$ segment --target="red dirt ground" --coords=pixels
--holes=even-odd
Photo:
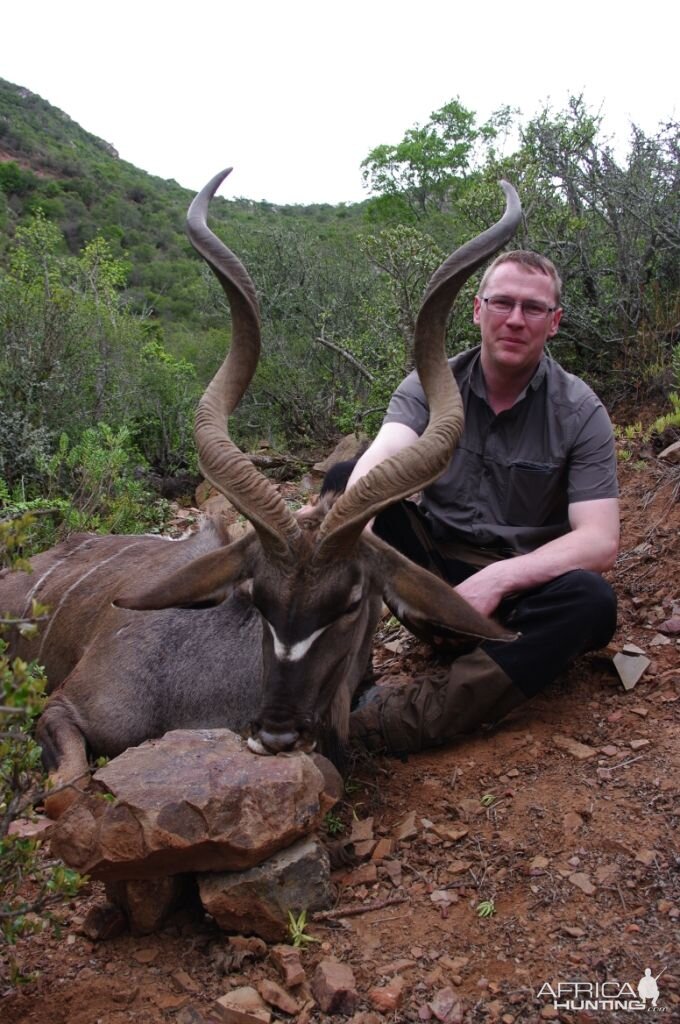
[[[620,598],[620,627],[608,652],[584,658],[544,695],[494,729],[444,750],[412,757],[405,763],[379,758],[355,773],[351,795],[338,814],[347,823],[372,817],[374,836],[394,839],[392,853],[373,870],[362,866],[337,885],[338,907],[361,905],[363,913],[312,923],[309,930],[318,939],[301,954],[309,977],[318,961],[331,953],[353,968],[364,1022],[436,1020],[528,1024],[554,1018],[573,1023],[631,1021],[642,1013],[619,1010],[554,1010],[550,997],[537,995],[544,983],[624,981],[635,987],[648,966],[659,981],[658,1016],[680,1022],[678,788],[680,717],[680,648],[676,639],[658,645],[658,624],[679,611],[680,469],[664,466],[650,453],[621,462],[623,531],[621,555],[611,577]],[[213,1001],[233,987],[278,976],[268,958],[244,965],[239,974],[224,975],[218,966],[227,940],[209,920],[180,914],[159,934],[141,939],[125,935],[95,945],[79,931],[87,910],[102,899],[103,887],[93,882],[64,909],[61,938],[49,932],[20,941],[14,955],[36,979],[0,996],[2,1024],[111,1024],[211,1021]],[[428,649],[408,639],[398,655],[383,646],[387,636],[376,645],[375,669],[385,679],[424,671]],[[626,693],[613,669],[610,656],[631,641],[644,650],[652,663],[634,689]],[[400,975],[404,983],[397,1009],[388,1009],[371,990]],[[557,734],[593,747],[597,754],[582,760],[562,748]],[[397,841],[398,826],[414,811],[413,837]],[[493,916],[479,917],[480,902],[493,901]],[[179,969],[187,973],[195,985],[172,978]],[[404,899],[371,911],[369,906],[396,897]],[[327,1020],[317,1009],[298,1019]]]

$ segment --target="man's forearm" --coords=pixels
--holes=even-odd
[[[529,553],[493,563],[482,569],[456,588],[458,593],[484,614],[491,615],[505,597],[546,583],[569,571],[581,569],[602,573],[613,566],[618,550],[618,504],[613,500],[584,503],[582,507],[575,506],[570,509],[570,517],[574,528],[568,533]]]

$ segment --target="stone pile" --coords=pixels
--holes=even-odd
[[[53,826],[50,836],[52,852],[72,868],[106,883],[108,897],[123,910],[134,933],[145,934],[155,931],[196,885],[202,904],[222,928],[277,941],[287,936],[289,911],[325,909],[332,899],[328,853],[315,835],[325,813],[342,794],[342,781],[329,762],[300,753],[263,758],[252,753],[240,737],[226,729],[214,730],[179,730],[129,749],[95,773],[92,787]]]

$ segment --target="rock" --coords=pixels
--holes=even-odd
[[[356,843],[375,839],[373,827],[374,821],[373,817],[368,817],[363,819],[357,819],[353,821],[350,837],[350,841]]]
[[[448,874],[456,876],[469,870],[472,866],[473,862],[469,860],[462,860],[453,858],[446,863],[446,870]]]
[[[277,983],[269,979],[261,979],[257,984],[259,993],[265,1002],[277,1009],[287,1014],[293,1015],[298,1013],[301,1009],[299,1002],[288,993]]]
[[[159,929],[167,918],[188,896],[195,888],[190,877],[175,875],[149,879],[136,879],[106,883],[106,893],[111,902],[121,909],[125,915],[130,931],[135,935],[150,934]]]
[[[303,754],[283,757],[261,757],[252,753],[242,739],[227,730],[177,730],[126,751],[95,773],[94,783],[117,799],[113,804],[90,792],[75,802],[52,828],[52,852],[77,870],[103,880],[135,879],[197,871],[237,871],[252,867],[314,830],[320,824],[323,777],[310,758]]]
[[[416,823],[416,811],[411,811],[398,825],[395,832],[395,838],[399,841],[410,839],[418,835],[418,829]]]
[[[598,883],[604,885],[612,883],[618,878],[620,873],[618,865],[614,863],[599,865],[595,871],[595,877]]]
[[[205,1024],[205,1019],[198,1009],[192,1005],[188,1005],[185,1007],[180,1009],[175,1018],[176,1024]]]
[[[435,993],[434,997],[426,1004],[437,1020],[451,1024],[461,1024],[464,1014],[462,1002],[458,996],[451,987],[448,986]]]
[[[382,1013],[393,1013],[401,1006],[406,985],[405,980],[401,977],[394,977],[384,986],[371,988],[368,992],[368,1000],[375,1009]]]
[[[659,856],[658,850],[650,849],[641,849],[636,853],[635,858],[636,861],[646,866],[650,866],[658,860]]]
[[[323,1013],[339,1013],[347,1016],[355,1012],[359,997],[355,985],[355,979],[351,967],[333,958],[329,958],[321,961],[317,966],[311,982],[312,993]]]
[[[660,623],[657,627],[660,633],[666,634],[668,636],[676,636],[680,635],[680,615],[675,615]]]
[[[334,875],[334,880],[343,885],[354,887],[365,884],[370,885],[377,881],[377,863],[372,861],[361,865],[348,872]]]
[[[189,997],[185,994],[181,995],[176,995],[165,993],[157,993],[152,996],[153,1001],[157,1007],[163,1011],[169,1012],[173,1012],[181,1008],[186,1007],[189,1001]]]
[[[582,817],[576,811],[570,811],[563,816],[562,823],[563,830],[567,833],[575,833],[583,826],[584,822]]]
[[[650,741],[647,739],[641,738],[629,740],[629,745],[632,750],[635,751],[642,749],[645,747],[650,745]]]
[[[393,851],[394,844],[393,840],[387,837],[379,839],[371,855],[371,859],[376,862],[380,862],[391,855]]]
[[[595,895],[596,889],[587,873],[583,872],[576,872],[568,876],[571,883],[587,895]]]
[[[179,969],[172,973],[171,978],[174,987],[180,992],[197,995],[202,991],[201,987],[185,970]]]
[[[553,735],[553,741],[556,747],[568,753],[572,756],[580,760],[587,759],[596,755],[597,751],[593,748],[582,743],[570,737],[559,734]]]
[[[119,907],[110,902],[93,907],[88,912],[82,925],[81,932],[93,941],[106,941],[124,933],[127,929],[127,922],[124,914]]]
[[[680,440],[679,440],[672,443],[662,450],[657,456],[658,460],[663,460],[675,464],[680,464]]]
[[[229,958],[233,968],[239,971],[246,962],[259,960],[264,958],[267,954],[267,945],[260,938],[254,937],[248,937],[241,935],[228,936],[227,942],[229,953]]]
[[[145,965],[149,964],[156,960],[159,954],[159,949],[155,947],[145,947],[133,952],[132,957],[139,963]]]
[[[293,987],[303,983],[306,979],[306,974],[301,962],[299,949],[288,945],[275,945],[270,950],[270,958],[280,973],[286,987]]]
[[[374,839],[370,839],[361,841],[355,844],[352,844],[356,858],[360,861],[363,861],[369,858],[373,859],[372,856],[373,852],[377,845],[377,841]]]
[[[402,882],[402,870],[403,870],[401,862],[397,860],[387,860],[382,863],[386,873],[394,887],[399,887]]]
[[[258,992],[250,986],[243,986],[237,988],[217,999],[213,1006],[213,1010],[224,1024],[270,1024],[271,1014]]]
[[[323,777],[324,786],[321,798],[321,814],[324,815],[335,806],[335,804],[343,800],[345,795],[344,780],[330,760],[318,753],[314,752],[310,756],[313,762]]]
[[[456,842],[468,835],[469,829],[464,826],[453,826],[442,824],[437,824],[433,826],[434,833],[441,839],[452,842]]]
[[[327,851],[317,839],[304,839],[248,871],[224,873],[203,873],[198,876],[199,895],[205,910],[213,916],[219,926],[225,930],[257,935],[268,941],[276,941],[287,937],[289,924],[288,911],[327,909],[332,904],[333,898],[330,881],[330,866]]]
[[[53,825],[53,821],[41,815],[35,814],[30,818],[17,818],[9,823],[8,830],[8,835],[16,835],[22,838],[30,838],[44,832]]]
[[[313,472],[323,475],[333,466],[340,462],[358,458],[368,447],[369,439],[364,433],[356,434],[352,433],[342,438],[338,443],[331,454],[325,459],[313,465]]]
[[[618,653],[614,656],[613,663],[625,689],[630,690],[635,686],[651,662],[644,654],[627,651],[624,647],[624,651]],[[635,645],[625,645],[631,647]]]

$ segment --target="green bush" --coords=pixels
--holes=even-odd
[[[34,806],[44,797],[45,782],[40,763],[40,749],[32,737],[34,720],[42,709],[46,681],[41,667],[9,656],[7,642],[1,634],[10,630],[19,630],[24,634],[35,632],[47,610],[34,603],[31,615],[20,621],[10,621],[6,616],[0,620],[0,944],[14,945],[19,937],[40,930],[50,923],[57,925],[50,908],[74,896],[85,880],[59,862],[46,858],[39,836],[24,836],[9,828],[18,817],[30,817]],[[21,555],[32,518],[26,515],[14,522],[0,522],[0,567],[25,568]],[[19,967],[9,955],[9,980],[13,983],[21,979]]]

